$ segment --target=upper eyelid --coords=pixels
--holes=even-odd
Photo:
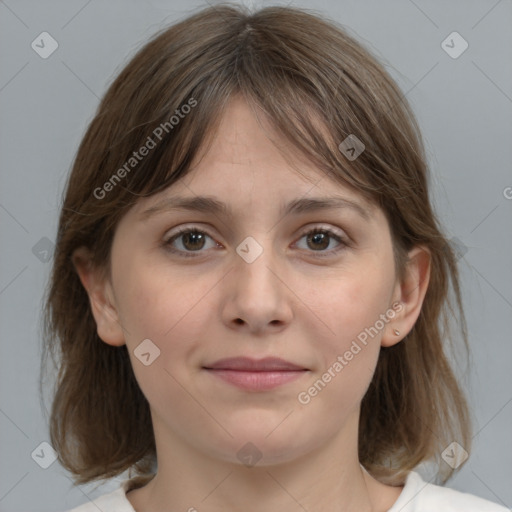
[[[300,230],[297,236],[301,238],[312,231],[326,231],[330,233],[330,236],[338,237],[342,243],[348,244],[350,238],[346,231],[340,228],[320,223],[309,225]],[[216,237],[209,233],[208,228],[199,227],[196,225],[186,225],[178,227],[176,231],[171,234],[166,234],[164,237],[164,243],[168,243],[174,239],[178,238],[185,233],[192,232],[194,231],[203,233],[208,236],[218,244]]]
[[[322,230],[329,231],[341,237],[348,236],[346,230],[335,226],[328,225],[325,223],[313,223],[305,227],[299,231],[299,235],[302,236],[310,231],[315,230]],[[175,227],[176,231],[174,233],[173,229],[166,231],[164,238],[170,239],[185,232],[194,231],[201,232],[211,237],[212,239],[216,237],[209,232],[209,228],[205,228],[201,226],[193,225],[181,225],[183,226]]]

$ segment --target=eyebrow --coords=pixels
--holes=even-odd
[[[222,215],[233,218],[233,214],[229,206],[222,202],[210,196],[194,196],[192,197],[172,197],[163,199],[140,214],[140,220],[145,221],[154,216],[161,213],[182,210],[207,213],[215,215]],[[338,197],[327,197],[299,198],[281,206],[280,215],[285,216],[289,214],[296,214],[307,213],[330,209],[350,209],[369,222],[371,215],[367,209],[357,202],[337,196]]]

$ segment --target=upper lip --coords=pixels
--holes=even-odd
[[[253,372],[264,371],[295,371],[306,370],[306,368],[300,366],[279,358],[269,357],[261,359],[254,359],[246,357],[236,357],[234,358],[229,358],[221,359],[207,366],[203,367],[207,369],[224,370],[251,371]]]

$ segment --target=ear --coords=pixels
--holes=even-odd
[[[419,316],[428,287],[430,276],[431,257],[430,252],[425,246],[416,246],[409,253],[403,280],[396,283],[393,295],[392,308],[396,313],[392,320],[386,326],[381,341],[381,346],[386,347],[392,346],[396,344],[400,341],[410,332]],[[395,334],[395,330],[399,331],[399,335]]]
[[[80,247],[74,251],[71,258],[76,271],[89,297],[91,308],[97,327],[98,336],[106,343],[111,345],[118,346],[125,344],[125,340],[123,331],[116,308],[114,296],[110,281],[102,276],[101,270],[93,267],[91,252],[85,247]]]

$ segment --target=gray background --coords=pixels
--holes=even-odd
[[[458,238],[465,304],[467,312],[474,365],[469,375],[459,374],[470,397],[475,423],[474,448],[464,469],[447,485],[512,507],[512,451],[510,433],[512,418],[511,361],[512,291],[512,213],[512,143],[512,2],[508,1],[345,1],[296,2],[292,5],[314,8],[350,28],[350,32],[380,56],[412,104],[423,131],[432,171],[435,205],[450,237]],[[116,488],[125,474],[100,487],[95,484],[75,487],[57,461],[44,469],[30,456],[49,435],[38,397],[40,345],[39,320],[43,289],[49,274],[48,250],[55,239],[60,194],[79,142],[106,87],[132,54],[153,33],[206,3],[187,0],[119,1],[0,1],[0,129],[1,183],[0,195],[1,247],[0,290],[1,331],[0,442],[0,511],[63,511]],[[30,46],[42,31],[48,31],[60,46],[48,59],[42,59]],[[452,31],[459,31],[470,47],[455,60],[440,45]],[[269,4],[254,0],[255,7]]]

